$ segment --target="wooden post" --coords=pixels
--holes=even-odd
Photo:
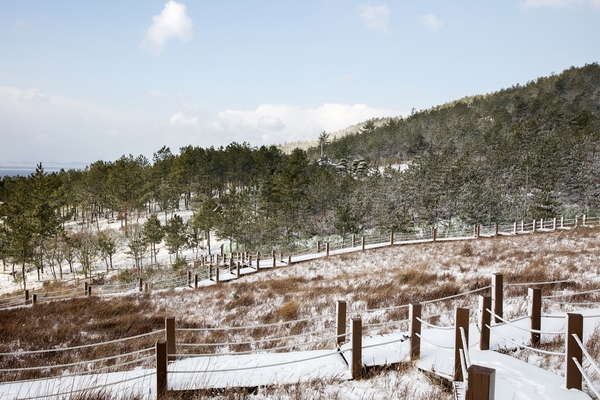
[[[355,247],[356,245],[356,236],[354,233],[352,236],[352,247]]]
[[[157,383],[156,390],[157,388],[157,399],[164,399],[168,389],[167,380],[167,368],[168,364],[167,355],[167,340],[158,340],[155,345],[156,353],[156,361]]]
[[[144,289],[145,293],[148,293],[149,291],[149,284],[147,283],[145,283]]]
[[[564,228],[564,216],[561,216],[560,221],[560,227],[563,228]]]
[[[585,213],[582,217],[582,226],[585,227],[586,225],[586,217]]]
[[[494,236],[497,237],[498,235],[498,225],[497,221],[494,225]]]
[[[421,322],[417,319],[422,317],[421,316],[422,307],[420,303],[409,303],[409,315],[410,325],[409,329],[410,337],[410,356],[411,360],[420,358],[420,350],[421,338],[416,335],[421,335]]]
[[[437,231],[435,227],[433,228],[432,229],[432,241],[434,242],[436,241]]]
[[[218,284],[219,284],[219,278],[220,280],[219,274],[220,270],[217,265],[217,267],[215,269],[215,283]]]
[[[494,273],[492,276],[492,294],[493,312],[499,317],[503,318],[503,275],[500,273]],[[500,323],[501,321],[495,317],[494,320],[495,323]]]
[[[188,270],[187,273],[187,283],[190,288],[191,286],[192,278],[192,274],[190,270]]]
[[[194,288],[197,289],[198,287],[198,283],[199,277],[198,279],[198,274],[194,274]]]
[[[532,225],[532,230],[533,228],[532,232],[535,233],[536,231],[536,225],[537,223],[535,219],[534,218]]]
[[[37,294],[33,294],[32,297],[32,303],[34,306],[37,302]]]
[[[363,250],[364,252],[365,248],[365,238],[364,235],[361,239],[361,250]]]
[[[142,292],[143,288],[143,280],[140,276],[139,281],[139,291]]]
[[[289,267],[292,263],[292,259],[291,255],[288,255],[288,265]]]
[[[460,352],[461,348],[465,353],[469,349],[464,349],[460,330],[461,326],[464,330],[467,347],[469,342],[469,309],[465,308],[456,308],[455,315],[455,332],[454,355],[454,381],[463,381],[462,367],[460,357]]]
[[[224,244],[221,244],[220,249],[220,254],[223,255],[224,255]]]
[[[84,292],[87,296],[88,290],[88,282],[84,282]]]
[[[252,255],[248,255],[248,265],[251,266],[252,264]]]
[[[321,249],[321,242],[319,241],[317,241],[317,253],[320,253]]]
[[[546,227],[544,226],[545,220],[543,219],[544,218],[540,219],[540,230],[542,230]]]
[[[328,241],[326,244],[326,257],[329,257],[330,253],[330,244]]]
[[[241,275],[241,266],[240,262],[237,262],[236,265],[236,278],[239,279]]]
[[[531,324],[531,330],[541,330],[541,288],[537,287],[528,289],[529,301],[529,313]],[[531,332],[531,345],[534,346],[539,345],[540,341],[540,333]]]
[[[582,375],[572,358],[576,358],[581,366],[582,360],[582,351],[573,336],[576,335],[581,341],[583,338],[583,316],[580,314],[567,313],[567,323],[566,352],[566,388],[581,390],[582,388]]]
[[[91,297],[92,295],[92,285],[88,285],[87,289],[88,293],[87,292],[88,297]]]
[[[25,303],[28,303],[30,297],[30,293],[29,290],[25,290]]]
[[[517,224],[518,223],[514,222],[513,233],[515,236],[517,233]]]
[[[479,305],[480,313],[479,317],[480,335],[480,350],[489,350],[490,336],[490,329],[487,327],[491,325],[491,314],[487,310],[492,310],[491,306],[492,302],[492,297],[480,295],[479,298]]]
[[[273,268],[277,267],[276,266],[276,257],[274,253],[272,257],[273,259]]]
[[[390,236],[390,245],[393,246],[394,242],[394,232],[392,229]]]
[[[259,272],[260,270],[260,252],[257,252],[256,259],[256,272]]]
[[[337,334],[336,345],[337,347],[345,341],[346,337],[346,301],[342,300],[337,300],[336,305],[336,330]]]
[[[478,233],[477,224],[474,224],[473,230],[473,234],[476,239],[478,237]]]
[[[280,260],[283,264],[283,253],[280,252]]]
[[[209,264],[209,280],[212,280],[213,274],[213,268],[212,264]]]
[[[352,359],[350,365],[350,372],[353,379],[359,379],[362,374],[362,321],[360,317],[356,317],[351,319],[351,339]]]
[[[521,232],[525,231],[524,230],[524,222],[522,219],[521,224]]]
[[[175,338],[175,317],[165,317],[165,339],[167,343],[167,347],[168,359],[170,361],[175,359],[175,356],[172,356],[176,353]]]
[[[466,394],[466,400],[495,400],[495,369],[477,365],[472,365],[467,369],[468,375],[468,382]]]
[[[556,231],[557,223],[557,219],[555,218],[553,218],[553,226],[552,230],[555,231]]]

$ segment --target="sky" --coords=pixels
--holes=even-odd
[[[600,0],[408,1],[249,1],[143,0],[90,2],[84,1],[0,0],[0,166],[18,162],[55,163],[111,161],[128,154],[151,156],[165,145],[176,155],[183,146],[219,147],[234,142],[260,146],[317,138],[321,131],[332,132],[371,118],[409,115],[412,109],[421,110],[475,94],[485,94],[600,60]]]

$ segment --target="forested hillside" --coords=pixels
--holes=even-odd
[[[296,150],[287,155],[274,146],[256,148],[244,143],[218,148],[182,147],[176,155],[166,146],[156,152],[151,161],[143,156],[124,156],[114,161],[97,161],[85,169],[46,174],[40,164],[37,172],[26,178],[3,178],[0,183],[0,256],[4,265],[33,266],[60,264],[77,260],[83,265],[109,259],[116,240],[123,240],[136,265],[152,260],[154,246],[164,241],[177,260],[183,247],[203,248],[213,235],[251,250],[261,247],[293,248],[299,239],[336,234],[344,236],[369,230],[413,231],[434,225],[485,223],[551,217],[561,213],[595,213],[599,207],[600,179],[600,66],[592,64],[490,94],[471,97],[402,118],[392,119],[381,126],[367,122],[360,133],[328,143],[322,134],[324,156],[318,161],[322,147],[306,151]],[[120,239],[99,230],[98,220],[109,218],[122,224]],[[174,215],[179,206],[194,209],[194,215],[187,223]],[[406,170],[377,167],[407,162]],[[64,229],[66,221],[77,221],[76,229]]]

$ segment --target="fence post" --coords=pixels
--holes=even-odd
[[[256,272],[259,272],[260,270],[260,252],[257,252],[256,259]]]
[[[464,349],[460,330],[461,326],[464,329],[466,342],[468,347],[469,339],[469,309],[465,308],[456,308],[455,315],[455,332],[454,355],[454,381],[463,381],[462,367],[460,357],[460,352],[461,348],[465,353],[469,349]]]
[[[87,296],[88,290],[88,282],[84,282],[84,292]]]
[[[213,274],[213,268],[212,264],[209,264],[209,280],[212,280]]]
[[[176,348],[175,343],[175,317],[165,317],[165,337],[167,345],[168,360],[170,361],[175,359]]]
[[[364,252],[365,248],[365,238],[366,237],[362,236],[361,241],[361,250],[363,250]]]
[[[29,292],[30,294],[29,290],[25,290],[25,303],[27,304],[29,300],[30,297]]]
[[[350,372],[353,379],[359,379],[362,374],[362,321],[360,317],[354,317],[351,321],[351,341],[352,357],[350,365]]]
[[[560,227],[563,228],[564,228],[564,216],[561,216],[560,223]]]
[[[187,283],[188,287],[191,287],[192,278],[192,274],[190,270],[188,270],[187,273]]]
[[[321,242],[319,241],[317,241],[317,253],[320,253],[321,249]]]
[[[148,293],[149,291],[149,284],[147,283],[145,283],[144,290],[145,293]]]
[[[498,231],[499,229],[498,224],[499,223],[495,222],[494,231],[494,236],[497,237],[498,235]]]
[[[541,330],[541,288],[538,287],[528,288],[529,306],[529,313],[531,324],[531,330]],[[531,332],[531,342],[532,346],[539,345],[540,341],[540,333]]]
[[[390,245],[393,246],[394,242],[394,232],[395,231],[391,230],[391,234],[390,237],[391,237],[390,241]]]
[[[218,284],[219,284],[219,278],[220,280],[219,274],[220,268],[219,270],[218,265],[215,270],[215,283]]]
[[[536,231],[536,221],[534,218],[532,225],[532,230],[533,228],[532,232],[535,233]]]
[[[329,257],[330,253],[330,244],[328,241],[326,244],[326,257]]]
[[[352,234],[352,247],[355,247],[356,241],[356,235],[354,234]]]
[[[410,356],[411,360],[420,358],[420,350],[421,338],[416,335],[421,335],[421,322],[417,319],[422,317],[421,316],[422,307],[420,303],[409,303],[409,314],[410,326],[409,330],[410,336]]]
[[[491,311],[492,297],[480,295],[479,298],[479,307],[480,313],[479,317],[480,335],[480,350],[489,350],[490,336],[490,329],[487,327],[491,325],[491,314],[487,310]]]
[[[585,227],[586,225],[586,217],[585,213],[582,217],[582,226]]]
[[[167,355],[167,344],[166,340],[158,340],[155,345],[156,357],[156,361],[157,383],[156,390],[157,388],[157,399],[163,399],[166,394],[168,389],[167,380],[167,368],[168,364]]]
[[[522,219],[521,224],[521,229],[520,229],[522,233],[524,230],[524,222]]]
[[[143,288],[143,280],[140,276],[139,281],[139,291],[142,292]]]
[[[224,255],[224,244],[221,244],[220,249],[220,254],[223,255]]]
[[[91,297],[92,295],[92,285],[88,285],[87,289],[87,293],[88,297]]]
[[[554,217],[553,220],[553,226],[552,230],[555,231],[556,231],[557,221],[556,217]]]
[[[467,400],[495,400],[495,369],[490,368],[478,365],[472,365],[467,369],[468,375],[468,382],[466,396]]]
[[[474,224],[474,228],[473,232],[475,233],[473,233],[475,238],[478,238],[478,233],[477,224]]]
[[[500,273],[494,273],[492,276],[492,293],[493,313],[499,317],[503,317],[503,275]],[[494,322],[497,323],[501,322],[498,318],[494,317]]]
[[[342,300],[337,300],[336,305],[336,331],[337,333],[336,346],[339,347],[339,345],[345,341],[346,335],[346,301]]]
[[[513,233],[515,236],[517,233],[517,222],[514,222]]]
[[[274,253],[272,257],[273,259],[273,268],[277,267],[276,266],[276,257]]]
[[[432,241],[434,242],[436,241],[437,231],[435,227],[433,227],[432,230]]]
[[[198,287],[198,274],[194,274],[194,288],[197,289]]]
[[[566,349],[566,371],[565,375],[566,379],[566,388],[581,390],[582,388],[582,375],[572,358],[575,358],[581,365],[582,361],[582,351],[573,336],[576,335],[581,341],[583,338],[583,317],[581,314],[567,313],[567,336],[565,345]]]
[[[37,302],[37,294],[33,294],[32,297],[32,303],[34,306]]]
[[[288,255],[288,266],[292,264],[292,259],[291,255]]]
[[[544,226],[545,220],[543,219],[544,218],[540,219],[540,230],[542,230],[546,227]]]

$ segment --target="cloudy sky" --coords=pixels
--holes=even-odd
[[[256,146],[316,138],[322,130],[332,132],[369,118],[410,114],[411,108],[424,109],[469,95],[494,91],[569,68],[600,61],[600,0],[408,1],[249,1],[143,0],[90,2],[86,1],[0,0],[0,165],[22,161],[59,162],[113,160],[125,154],[150,156],[165,144],[175,153],[184,145],[208,147],[246,141]]]

